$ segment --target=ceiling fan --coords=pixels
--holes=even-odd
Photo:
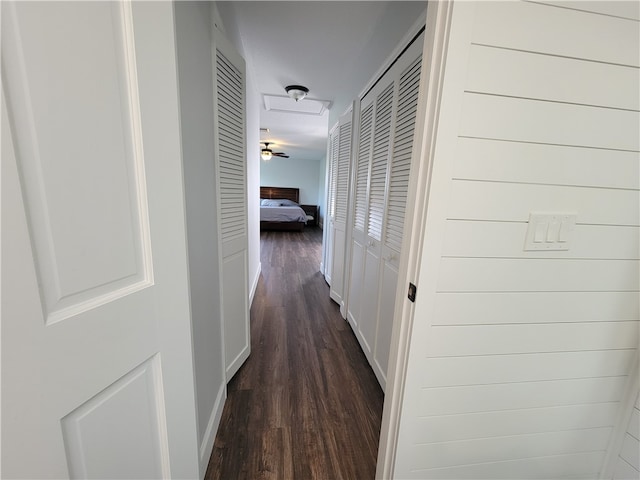
[[[289,155],[287,155],[283,152],[273,152],[269,147],[269,145],[273,142],[261,142],[264,144],[264,148],[261,149],[261,158],[264,160],[269,160],[274,156],[280,157],[283,158],[289,158]]]

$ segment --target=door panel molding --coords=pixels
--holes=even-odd
[[[11,42],[18,48],[3,51],[4,77],[9,114],[19,159],[22,189],[36,262],[45,321],[49,325],[69,318],[153,285],[147,198],[131,6],[127,3],[75,8],[67,11],[55,7],[40,21],[38,16],[29,14],[29,5],[21,16],[15,4],[5,4],[5,41]],[[59,75],[43,79],[34,73],[57,57],[55,52],[70,45],[75,48],[73,68],[55,70]],[[84,125],[95,106],[96,89],[104,96],[113,100],[111,110],[100,112],[105,121],[97,125]],[[71,20],[79,16],[92,23],[93,31],[103,34],[77,40],[74,30],[59,28]],[[108,61],[93,68],[82,67],[91,63],[95,51],[103,51]],[[30,41],[34,31],[47,34],[47,43]],[[117,259],[106,260],[109,252],[118,252]],[[70,104],[68,90],[73,91],[74,102]],[[113,74],[110,82],[105,79],[107,71]],[[121,193],[114,199],[113,189]],[[82,88],[88,82],[93,88]],[[73,183],[65,181],[73,176]]]
[[[168,434],[165,420],[164,397],[161,374],[159,369],[160,355],[156,355],[141,364],[61,419],[65,447],[67,454],[70,477],[79,479],[95,478],[97,474],[109,476],[110,468],[116,478],[120,462],[127,458],[128,470],[134,477],[136,472],[143,474],[155,472],[157,478],[170,478],[168,447]],[[127,455],[130,451],[135,451],[135,456]]]

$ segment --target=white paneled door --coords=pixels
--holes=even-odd
[[[219,255],[221,295],[226,375],[229,381],[250,354],[250,343],[248,293],[248,259],[246,170],[245,99],[245,64],[243,59],[221,33],[214,30],[214,123],[216,186],[218,198],[219,237],[221,248]]]
[[[195,478],[199,474],[189,308],[175,56],[173,10],[170,2],[2,2],[2,359],[2,478]]]

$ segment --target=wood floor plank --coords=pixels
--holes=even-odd
[[[251,309],[252,354],[228,385],[228,394],[205,480],[252,479],[305,480],[374,479],[383,402],[382,391],[351,329],[341,316],[337,305],[329,299],[329,289],[319,269],[322,246],[322,230],[308,227],[302,232],[261,231],[261,256],[262,272]]]

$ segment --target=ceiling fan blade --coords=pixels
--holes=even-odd
[[[282,152],[273,152],[272,155],[284,158],[289,158],[289,155],[287,155]]]

